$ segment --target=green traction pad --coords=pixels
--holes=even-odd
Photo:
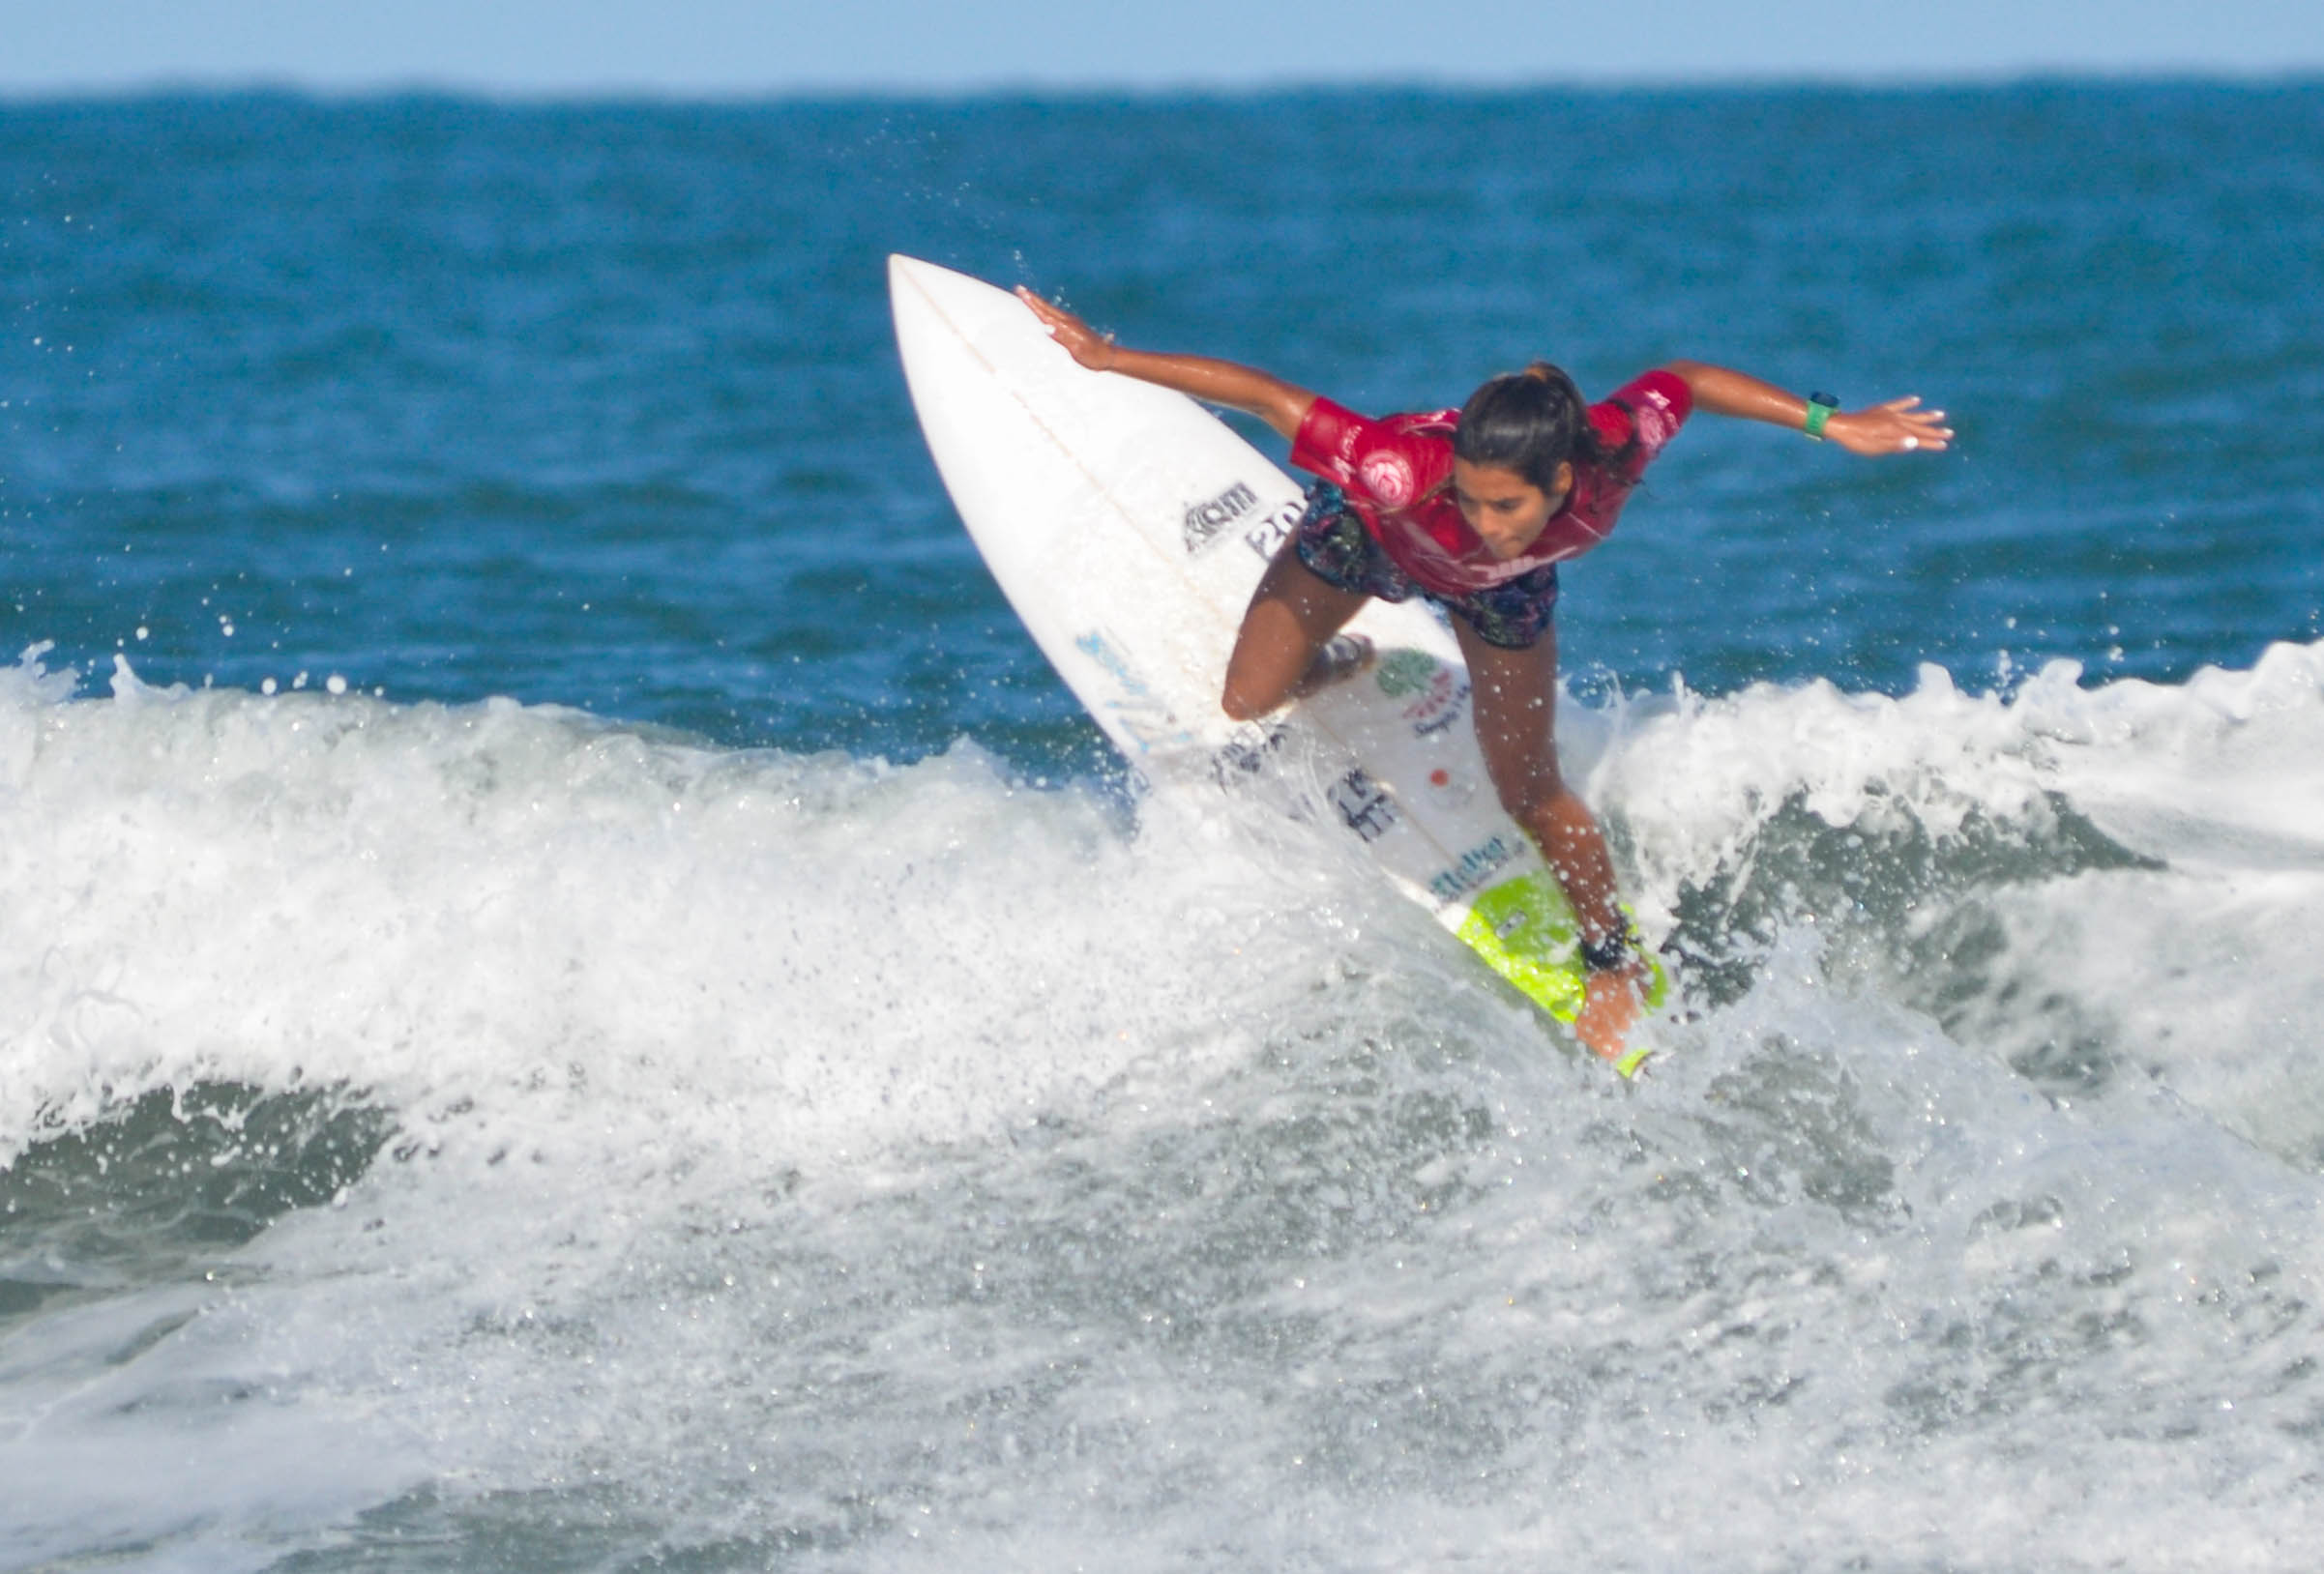
[[[1577,924],[1563,892],[1546,871],[1534,871],[1481,891],[1456,934],[1489,966],[1550,1016],[1570,1026],[1584,1002],[1585,968],[1579,956]],[[1667,974],[1651,952],[1641,952],[1650,973],[1642,1003],[1650,1012],[1661,1008],[1668,990]],[[1616,1063],[1616,1069],[1628,1078],[1647,1052],[1634,1049]]]

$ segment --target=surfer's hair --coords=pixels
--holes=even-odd
[[[1498,375],[1481,386],[1463,406],[1452,440],[1456,457],[1474,465],[1512,471],[1547,494],[1556,491],[1556,472],[1561,463],[1606,465],[1617,459],[1622,452],[1603,443],[1588,420],[1588,407],[1573,379],[1558,366],[1537,360],[1522,372]]]

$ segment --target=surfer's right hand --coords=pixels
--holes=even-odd
[[[1852,413],[1834,416],[1825,425],[1825,436],[1852,453],[1872,456],[1914,451],[1943,452],[1956,433],[1945,423],[1944,411],[1921,409],[1919,395],[1889,400]]]
[[[1074,314],[1042,298],[1025,285],[1017,285],[1015,292],[1046,327],[1052,338],[1067,350],[1078,364],[1092,370],[1110,370],[1115,361],[1116,347],[1110,335],[1100,335]]]

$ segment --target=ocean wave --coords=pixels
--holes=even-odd
[[[2315,1193],[2297,1056],[2222,1032],[2220,1012],[2315,1011],[2295,947],[2316,900],[2300,835],[2324,651],[2293,647],[2179,687],[2080,686],[2060,667],[2005,695],[1966,695],[1935,674],[1898,700],[1813,685],[1571,709],[1571,764],[1622,839],[1641,912],[1697,959],[1660,1076],[1634,1088],[1603,1075],[1323,832],[1221,799],[1129,801],[1107,782],[1032,789],[970,743],[912,764],[719,749],[554,708],[399,706],[363,695],[147,688],[125,664],[99,700],[29,658],[0,676],[0,1136],[8,1146],[0,1390],[38,1423],[0,1438],[0,1463],[41,1504],[0,1547],[30,1559],[94,1546],[256,1567],[280,1523],[338,1528],[309,1544],[354,1560],[452,1535],[546,1552],[566,1523],[638,1557],[862,1561],[1007,1560],[1130,1536],[1158,1568],[1225,1541],[1339,1563],[1356,1522],[1397,1562],[1487,1545],[1525,1561],[1720,1561],[1733,1530],[1802,1558],[1872,1544],[1964,1567],[2008,1563],[2025,1514],[2098,1567],[2164,1532],[2222,1566],[2312,1520],[2289,1440],[2315,1426]],[[2175,972],[2194,944],[2254,948],[2234,973]],[[1687,1478],[1686,1511],[1638,1510],[1639,1479]],[[192,1436],[232,1468],[170,1474]],[[2071,1026],[2096,1044],[2083,1066],[2045,1052]]]
[[[1263,931],[1270,881],[1230,859],[1124,832],[1119,801],[1101,789],[1031,790],[971,743],[904,768],[839,755],[721,750],[551,707],[393,705],[368,696],[147,687],[123,661],[108,700],[70,701],[71,679],[26,658],[0,702],[0,878],[14,893],[0,940],[0,1156],[162,1089],[220,1080],[266,1090],[338,1085],[389,1105],[420,1128],[546,1088],[614,1110],[677,1101],[748,1112],[761,1143],[804,1155],[902,1133],[943,1134],[1103,1080],[1218,995],[1237,944]]]
[[[784,1137],[809,1151],[839,1130],[939,1133],[1106,1078],[1121,1062],[1091,1046],[1145,1039],[1153,1024],[1222,1014],[1198,979],[1233,976],[1232,999],[1276,1011],[1259,941],[1300,969],[1408,970],[1422,991],[1491,990],[1339,850],[1200,805],[1128,817],[1108,784],[1036,791],[968,741],[918,764],[721,749],[553,707],[394,705],[362,695],[149,687],[121,660],[107,700],[74,700],[74,675],[43,669],[37,650],[0,675],[0,873],[13,892],[0,966],[0,1155],[161,1089],[217,1080],[268,1089],[340,1085],[418,1118],[502,1087],[594,1084],[603,1099],[642,1076],[759,1108],[779,1089]],[[2059,662],[2006,694],[1967,694],[1934,666],[1900,699],[1811,684],[1706,698],[1684,689],[1567,712],[1569,765],[1609,820],[1649,931],[1668,936],[1698,1012],[1737,1000],[1785,935],[1812,932],[1829,978],[1903,1004],[2067,1096],[2131,1068],[2164,1075],[2281,1152],[2324,1151],[2308,1078],[2271,1047],[2313,1034],[2321,1005],[2302,964],[2324,897],[2324,850],[2312,786],[2324,762],[2324,646],[2276,646],[2250,671],[2085,687]]]
[[[1964,693],[1937,667],[1904,697],[1847,693],[1824,682],[1707,699],[1681,691],[1627,707],[1591,772],[1591,795],[1610,806],[1640,873],[1641,908],[1671,932],[1709,1000],[1731,999],[1779,935],[1812,928],[1829,980],[1928,1013],[1964,1047],[2004,1060],[2057,1097],[2086,1095],[2123,1077],[2158,1078],[2244,1135],[2309,1168],[2324,1164],[2324,1084],[2294,1050],[2324,1034],[2324,998],[2308,958],[2324,913],[2324,645],[2275,645],[2248,671],[2204,670],[2182,685],[2126,680],[2084,688],[2074,662],[2053,662],[2007,693]]]

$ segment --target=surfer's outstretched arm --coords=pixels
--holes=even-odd
[[[1856,411],[1831,414],[1822,426],[1821,435],[1855,453],[1876,455],[1911,451],[1943,452],[1955,433],[1944,423],[1944,411],[1920,409],[1918,395],[1891,400]],[[1762,422],[1798,430],[1807,428],[1810,412],[1809,400],[1753,376],[1724,367],[1685,360],[1668,363],[1664,368],[1687,384],[1697,408],[1717,414]]]
[[[1020,285],[1015,292],[1076,362],[1093,370],[1115,372],[1183,393],[1205,402],[1238,409],[1258,417],[1285,438],[1295,438],[1316,395],[1257,368],[1213,358],[1129,350],[1091,329],[1078,317]]]

